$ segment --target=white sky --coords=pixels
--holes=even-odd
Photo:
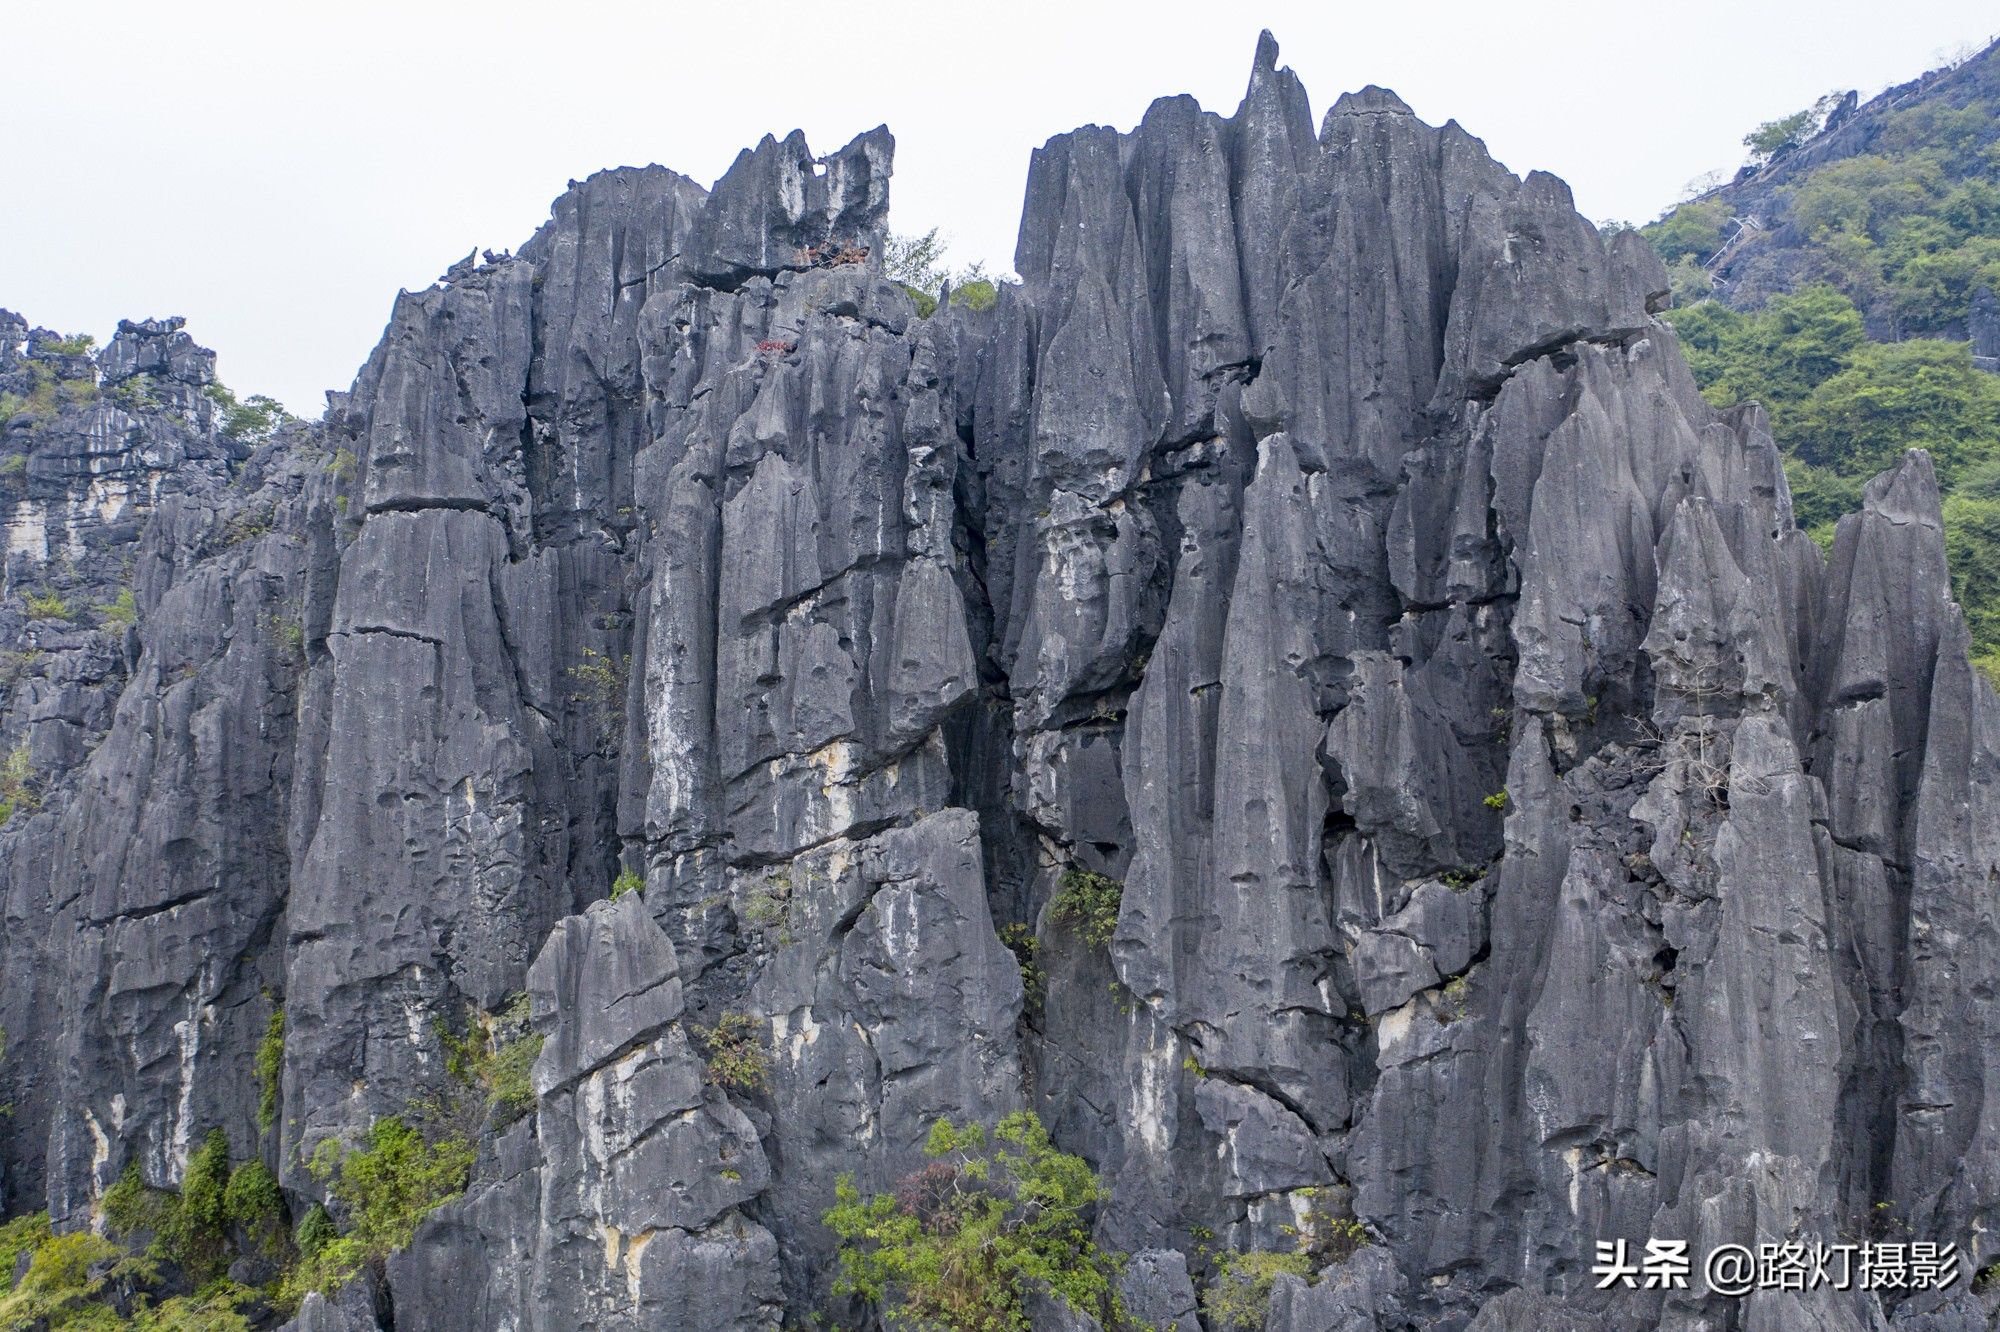
[[[2000,29],[1992,0],[1743,0],[1675,4],[1588,0],[1221,4],[1030,2],[1003,5],[569,0],[565,3],[233,0],[0,0],[0,86],[6,87],[5,167],[0,182],[0,303],[39,324],[107,339],[118,318],[184,314],[230,384],[317,415],[325,387],[345,387],[379,335],[398,287],[422,288],[472,248],[512,249],[528,238],[566,182],[607,166],[661,162],[708,184],[763,133],[801,127],[820,153],[883,121],[899,138],[892,224],[900,232],[945,227],[956,259],[1009,269],[1029,152],[1052,135],[1092,121],[1129,129],[1153,98],[1187,91],[1225,115],[1240,101],[1259,28],[1270,26],[1312,96],[1315,122],[1338,92],[1373,82],[1393,88],[1432,124],[1455,118],[1514,170],[1548,169],[1568,179],[1586,216],[1647,220],[1675,200],[1690,177],[1740,162],[1742,134],[1835,88],[1875,92]]]

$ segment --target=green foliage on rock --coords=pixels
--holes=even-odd
[[[947,281],[951,283],[950,305],[976,311],[991,309],[998,301],[998,284],[978,262],[955,272],[945,265],[946,241],[937,227],[921,234],[892,234],[885,245],[883,271],[886,277],[900,286],[913,301],[919,318],[929,319],[937,310],[937,295]]]
[[[1201,1309],[1212,1328],[1250,1331],[1262,1328],[1273,1288],[1280,1275],[1291,1275],[1310,1281],[1315,1273],[1311,1258],[1303,1253],[1255,1251],[1230,1254],[1223,1260],[1217,1277],[1201,1294]]]
[[[47,1216],[40,1216],[38,1240],[26,1245],[10,1239],[16,1263],[22,1251],[32,1254],[26,1272],[0,1296],[0,1328],[77,1332],[121,1329],[127,1323],[99,1299],[110,1284],[110,1270],[125,1255],[114,1242],[84,1230],[58,1235],[46,1233]],[[13,1268],[10,1262],[5,1275],[11,1281]]]
[[[137,614],[135,595],[129,587],[121,590],[112,602],[101,604],[96,608],[101,621],[107,627],[126,628],[136,624]]]
[[[277,1179],[261,1161],[251,1160],[238,1165],[230,1174],[223,1198],[224,1213],[230,1223],[239,1229],[263,1255],[277,1261],[285,1256],[289,1234],[285,1201]]]
[[[212,1130],[190,1156],[179,1193],[162,1207],[154,1238],[152,1255],[174,1263],[198,1287],[219,1277],[227,1264],[228,1247],[226,1194],[230,1171],[228,1138],[223,1130]]]
[[[1785,433],[1792,452],[1808,464],[1849,476],[1868,476],[1895,466],[1906,448],[1929,450],[1942,486],[1949,492],[1965,467],[2000,456],[2000,377],[1974,369],[1967,345],[1923,339],[1893,344],[1867,344],[1856,349],[1838,372],[1816,385],[1788,416]]]
[[[0,1328],[59,1332],[250,1332],[254,1313],[264,1320],[265,1294],[225,1278],[224,1271],[237,1253],[237,1233],[274,1262],[290,1257],[284,1199],[276,1180],[260,1161],[229,1167],[227,1135],[214,1129],[189,1158],[179,1191],[148,1186],[134,1161],[99,1200],[105,1233],[53,1234],[47,1214],[15,1219],[0,1227]],[[15,1289],[11,1279],[22,1256],[29,1255],[28,1271]],[[156,1303],[163,1289],[183,1291]]]
[[[220,410],[220,432],[226,438],[252,447],[266,442],[285,426],[298,420],[277,401],[264,395],[253,395],[240,401],[230,389],[218,382],[207,385],[203,392]]]
[[[479,1099],[465,1128],[469,1136],[489,1112],[508,1122],[534,1109],[535,1098],[530,1071],[543,1046],[543,1037],[529,1030],[530,1008],[528,996],[521,993],[494,1014],[474,1014],[463,1038],[441,1030],[440,1036],[446,1052],[448,1072]]]
[[[447,1135],[428,1137],[397,1115],[375,1121],[363,1145],[349,1150],[333,1139],[322,1141],[307,1166],[347,1215],[347,1229],[328,1237],[310,1214],[298,1237],[302,1259],[281,1281],[280,1306],[293,1307],[310,1291],[333,1292],[368,1266],[379,1266],[391,1253],[408,1246],[423,1218],[464,1192],[477,1151],[469,1140]],[[308,1236],[307,1226],[319,1232]]]
[[[0,759],[0,825],[4,825],[17,812],[38,809],[42,800],[34,785],[35,775],[30,746],[24,740]]]
[[[2000,291],[2000,107],[1985,99],[1958,105],[1921,97],[1915,103],[1882,113],[1861,154],[1812,163],[1755,205],[1764,214],[1745,237],[1749,247],[1784,246],[1800,251],[1796,265],[1811,279],[1833,284],[1862,310],[1879,337],[1962,336],[1970,302],[1981,285]],[[1685,256],[1705,263],[1735,231],[1729,198],[1709,196],[1681,204],[1643,231],[1670,267]],[[1758,161],[1804,142],[1823,122],[1832,102],[1824,98],[1816,107],[1762,125],[1744,139]]]
[[[241,1311],[262,1301],[260,1293],[230,1281],[217,1281],[191,1295],[177,1296],[154,1308],[140,1310],[129,1324],[130,1332],[252,1332],[253,1324]],[[129,1325],[105,1323],[105,1328]]]
[[[0,1292],[11,1290],[15,1271],[22,1254],[33,1252],[52,1237],[53,1233],[49,1213],[43,1212],[16,1217],[0,1224]]]
[[[704,1056],[707,1080],[726,1091],[742,1094],[754,1094],[764,1091],[768,1085],[770,1062],[763,1044],[763,1025],[756,1018],[738,1012],[724,1012],[710,1028],[692,1028],[692,1036]]]
[[[1729,221],[1727,204],[1714,200],[1685,203],[1657,222],[1641,230],[1667,264],[1672,265],[1684,259],[1703,263],[1722,247]]]
[[[1007,1115],[991,1133],[981,1126],[934,1122],[925,1149],[931,1163],[903,1180],[895,1190],[863,1199],[850,1175],[838,1180],[835,1205],[822,1219],[840,1240],[836,1291],[873,1303],[892,1327],[1024,1332],[1030,1327],[1024,1305],[1036,1289],[1098,1320],[1110,1332],[1132,1328],[1113,1287],[1124,1256],[1103,1251],[1090,1239],[1091,1210],[1106,1196],[1099,1180],[1081,1158],[1058,1151],[1031,1111]]]
[[[1943,494],[1946,543],[1955,590],[1972,628],[1975,656],[2000,663],[2000,536],[1992,501],[2000,498],[2000,377],[1975,368],[1966,344],[1927,338],[1886,344],[1868,341],[1855,303],[1831,286],[1820,284],[1770,300],[1762,311],[1739,313],[1712,299],[1666,313],[1707,400],[1720,407],[1754,399],[1767,409],[1774,438],[1783,452],[1797,523],[1826,548],[1840,516],[1858,509],[1867,480],[1895,466],[1909,447],[1929,450]]]
[[[307,1257],[315,1255],[338,1236],[338,1227],[322,1204],[314,1203],[295,1231],[294,1241],[301,1254]]]
[[[950,305],[977,311],[991,309],[998,302],[998,286],[992,279],[982,276],[967,276],[951,290]]]
[[[1028,925],[1011,921],[998,932],[1001,941],[1015,957],[1023,988],[1023,1009],[1030,1014],[1040,1013],[1046,1000],[1047,974],[1039,959],[1040,941]]]
[[[1107,948],[1115,935],[1122,899],[1123,885],[1121,881],[1073,865],[1061,874],[1058,891],[1049,907],[1050,920],[1070,926],[1087,945],[1094,948]]]
[[[259,1089],[258,1119],[261,1127],[268,1130],[275,1122],[279,1106],[285,1044],[285,1007],[281,1004],[276,1006],[267,1021],[265,1031],[258,1044],[255,1059],[255,1074]]]

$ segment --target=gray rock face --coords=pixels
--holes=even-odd
[[[833,1238],[820,1223],[841,1174],[881,1192],[921,1166],[929,1127],[1032,1109],[1109,1184],[1097,1238],[1130,1253],[1120,1299],[1153,1327],[1195,1332],[1218,1250],[1282,1250],[1337,1216],[1371,1241],[1315,1278],[1274,1282],[1267,1329],[1984,1327],[1979,1293],[1597,1291],[1594,1242],[1848,1240],[1882,1232],[1961,1244],[1967,1273],[1989,1263],[2000,1201],[1999,703],[1967,659],[1927,457],[1878,478],[1825,557],[1800,531],[1762,413],[1703,403],[1657,309],[1666,276],[1636,237],[1599,238],[1552,176],[1512,177],[1458,126],[1428,127],[1382,88],[1342,96],[1314,133],[1304,91],[1266,40],[1234,117],[1163,99],[1126,135],[1094,126],[1053,140],[1033,159],[1016,265],[994,308],[922,318],[881,267],[891,140],[880,129],[822,160],[797,135],[747,151],[712,192],[656,167],[575,183],[529,244],[400,298],[382,344],[324,421],[247,455],[214,428],[211,359],[171,321],[128,325],[94,361],[0,314],[0,389],[42,405],[1,425],[0,523],[8,534],[0,745],[28,756],[0,842],[5,1202],[81,1226],[128,1161],[166,1185],[211,1126],[274,1166],[298,1210],[321,1192],[305,1158],[435,1095],[450,1076],[444,1037],[527,997],[542,1044],[528,1113],[484,1128],[472,1181],[370,1285],[301,1308],[297,1328],[746,1329],[874,1317],[834,1294]],[[278,1003],[286,1032],[276,1121],[259,1120],[254,1052]],[[1064,896],[1114,879],[1116,920],[1080,921]],[[138,624],[42,611],[115,601],[124,585]],[[1037,1327],[1095,1325],[1038,1295]]]

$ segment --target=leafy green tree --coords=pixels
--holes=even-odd
[[[1879,239],[1889,224],[1900,218],[1933,210],[1950,190],[1950,180],[1934,159],[1923,157],[1892,158],[1870,153],[1831,163],[1807,175],[1791,189],[1791,220],[1809,236],[1822,238],[1835,231]]]
[[[1816,118],[1812,109],[1805,109],[1763,124],[1744,137],[1743,142],[1757,158],[1768,158],[1787,148],[1795,146],[1809,136],[1814,127]]]
[[[230,440],[252,446],[261,445],[274,436],[279,429],[298,420],[281,403],[264,395],[253,395],[239,401],[234,392],[218,382],[207,386],[203,393],[221,409],[221,433]]]
[[[1252,1251],[1228,1255],[1215,1279],[1202,1294],[1202,1309],[1212,1327],[1233,1332],[1255,1332],[1263,1327],[1276,1279],[1286,1274],[1310,1281],[1315,1273],[1311,1258],[1303,1252]]]
[[[1792,415],[1786,432],[1804,461],[1850,476],[1868,476],[1894,466],[1907,448],[1927,448],[1947,489],[1963,466],[1992,456],[2000,447],[2000,378],[1975,369],[1965,344],[1921,340],[1890,344],[1869,344],[1851,353],[1845,368],[1816,386]]]
[[[954,272],[945,263],[946,240],[938,227],[919,235],[892,234],[887,239],[884,254],[884,275],[901,285],[916,305],[919,318],[929,318],[936,310],[938,292],[948,280],[952,284],[951,305],[974,310],[986,310],[998,301],[998,284],[979,262]]]
[[[943,261],[946,245],[939,228],[933,227],[926,232],[912,235],[892,234],[887,238],[884,257],[884,274],[892,280],[924,290],[935,291],[949,275]]]
[[[1980,468],[1974,485],[1966,486],[1945,500],[1943,507],[1946,548],[1955,597],[1965,610],[1976,661],[2000,682],[2000,460],[1990,460]]]
[[[1112,1329],[1131,1327],[1113,1286],[1123,1256],[1101,1252],[1089,1237],[1090,1212],[1105,1195],[1099,1180],[1081,1158],[1058,1151],[1033,1113],[1021,1110],[1004,1118],[990,1136],[979,1124],[956,1127],[948,1119],[934,1122],[925,1150],[932,1163],[906,1178],[895,1191],[862,1199],[851,1175],[839,1178],[835,1205],[822,1219],[840,1240],[836,1293],[856,1295],[882,1309],[891,1326],[969,1332],[1028,1332],[1025,1298],[1037,1287]]]
[[[1834,526],[1840,516],[1860,509],[1865,478],[1845,476],[1825,468],[1816,467],[1795,457],[1787,457],[1783,463],[1792,495],[1795,521],[1824,548],[1830,546]]]
[[[1641,229],[1666,264],[1672,265],[1689,258],[1697,263],[1705,261],[1721,247],[1730,218],[1728,206],[1718,199],[1683,203],[1660,220]]]

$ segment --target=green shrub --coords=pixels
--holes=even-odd
[[[28,595],[26,599],[26,607],[31,619],[68,619],[69,614],[65,599],[58,593],[52,590]]]
[[[1050,920],[1070,926],[1087,945],[1094,948],[1107,948],[1115,935],[1122,899],[1123,886],[1122,881],[1073,865],[1064,871],[1059,881],[1059,889],[1050,906]]]
[[[298,1227],[294,1237],[296,1246],[302,1254],[308,1257],[314,1256],[338,1236],[338,1230],[330,1215],[322,1204],[314,1203]]]
[[[939,229],[934,227],[920,235],[891,234],[886,239],[883,260],[883,272],[889,279],[902,285],[915,296],[927,291],[932,293],[931,304],[934,309],[936,291],[948,275],[944,262],[945,241]],[[927,318],[930,311],[919,311]]]
[[[112,602],[100,604],[97,609],[101,621],[104,625],[125,628],[134,625],[137,619],[136,601],[132,589],[122,589]]]
[[[4,825],[16,812],[29,811],[40,808],[40,797],[32,783],[35,777],[29,744],[24,739],[0,761],[0,825]]]
[[[895,1327],[994,1330],[1027,1329],[1024,1300],[1037,1287],[1111,1329],[1131,1328],[1113,1286],[1124,1257],[1101,1251],[1090,1238],[1090,1211],[1106,1194],[1085,1161],[1055,1149],[1037,1117],[1023,1110],[1004,1118],[991,1135],[976,1123],[959,1129],[948,1120],[934,1122],[925,1150],[932,1163],[909,1176],[892,1192],[862,1199],[850,1174],[838,1179],[835,1204],[822,1219],[840,1240],[836,1293],[854,1295],[876,1306]]]
[[[352,480],[358,472],[358,459],[354,452],[344,446],[335,450],[325,467],[325,471],[338,481],[344,483]]]
[[[530,1006],[528,996],[522,993],[493,1015],[474,1014],[463,1038],[440,1032],[447,1056],[447,1068],[462,1085],[477,1094],[481,1101],[479,1119],[490,1111],[508,1122],[534,1109],[535,1099],[530,1070],[543,1045],[543,1037],[529,1030]]]
[[[1669,266],[1687,258],[1698,264],[1705,261],[1721,247],[1729,217],[1728,205],[1718,200],[1683,203],[1658,221],[1644,228],[1642,232]]]
[[[140,1310],[129,1325],[130,1332],[252,1332],[253,1324],[240,1311],[261,1301],[261,1293],[227,1280],[212,1283],[194,1294],[174,1297],[155,1308]],[[105,1323],[107,1329],[126,1325]]]
[[[285,1008],[281,1003],[275,1007],[267,1020],[265,1032],[259,1041],[255,1057],[255,1074],[259,1089],[258,1121],[261,1127],[267,1130],[275,1123],[280,1101],[285,1044]]]
[[[974,277],[954,286],[950,296],[950,305],[977,311],[991,309],[998,301],[998,286],[990,279],[983,277]]]
[[[229,1175],[229,1142],[221,1128],[208,1133],[202,1144],[191,1154],[176,1201],[166,1208],[154,1242],[155,1255],[176,1264],[197,1287],[219,1277],[227,1264],[227,1212],[225,1200]]]
[[[1001,942],[1015,955],[1023,986],[1024,1008],[1029,1013],[1039,1012],[1045,1002],[1047,977],[1045,968],[1039,962],[1039,941],[1030,927],[1018,922],[1010,922],[999,931]]]
[[[1974,369],[1967,344],[1912,340],[1896,344],[1870,344],[1855,351],[1840,371],[1819,383],[1796,409],[1787,433],[1797,440],[1796,454],[1805,461],[1849,476],[1868,477],[1896,465],[1906,448],[1927,448],[1947,491],[1964,467],[2000,455],[2000,376]]]
[[[49,1213],[43,1212],[17,1217],[0,1224],[0,1294],[10,1290],[20,1256],[24,1253],[31,1253],[51,1238],[53,1233]]]
[[[706,1062],[705,1076],[710,1083],[727,1091],[742,1094],[754,1094],[764,1091],[768,1084],[770,1064],[762,1043],[762,1025],[757,1019],[742,1013],[724,1012],[712,1028],[693,1028],[692,1035]]]
[[[151,374],[139,372],[108,388],[108,395],[121,406],[132,412],[147,411],[159,405],[156,382]]]
[[[178,1200],[171,1191],[153,1188],[145,1183],[138,1164],[136,1160],[128,1163],[118,1180],[107,1189],[99,1201],[108,1231],[121,1238],[130,1239],[142,1234],[155,1235],[161,1230]]]
[[[301,1262],[280,1282],[280,1306],[294,1306],[309,1291],[333,1292],[369,1265],[379,1266],[391,1253],[408,1246],[423,1218],[464,1192],[477,1151],[468,1139],[445,1135],[429,1139],[398,1116],[380,1118],[370,1129],[365,1146],[348,1151],[332,1138],[321,1142],[307,1166],[348,1214],[348,1229],[328,1237],[310,1214],[300,1234]],[[307,1226],[318,1231],[308,1241]]]
[[[643,891],[645,885],[645,877],[640,872],[625,868],[616,876],[611,887],[610,898],[615,901],[628,893]]]
[[[45,1237],[32,1246],[33,1257],[19,1283],[0,1297],[0,1329],[102,1329],[114,1332],[119,1324],[111,1310],[91,1311],[90,1306],[109,1283],[103,1268],[123,1256],[117,1245],[86,1230]]]
[[[276,1178],[261,1161],[251,1160],[238,1165],[230,1174],[223,1200],[224,1212],[229,1222],[242,1230],[266,1257],[276,1260],[284,1257],[289,1230],[283,1193]]]
[[[1236,1329],[1242,1332],[1262,1328],[1274,1286],[1280,1275],[1292,1275],[1311,1282],[1315,1276],[1312,1260],[1307,1254],[1256,1251],[1231,1254],[1224,1260],[1218,1278],[1201,1294],[1202,1309],[1212,1329]]]
[[[1509,805],[1509,796],[1507,790],[1503,788],[1482,798],[1482,804],[1489,809],[1497,811],[1504,811]]]
[[[1778,119],[1764,123],[1743,138],[1743,142],[1758,158],[1767,158],[1787,148],[1796,146],[1812,134],[1820,117],[1814,108],[1808,108]]]

